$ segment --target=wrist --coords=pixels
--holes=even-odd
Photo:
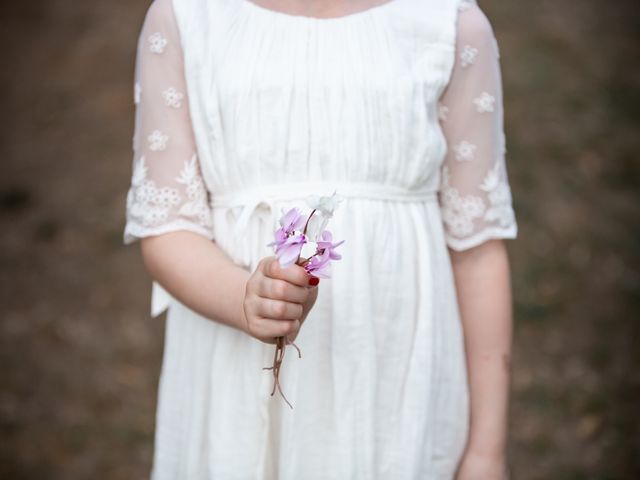
[[[474,455],[488,459],[504,459],[506,456],[507,436],[504,424],[486,424],[481,429],[477,423],[474,429],[473,422],[467,444],[466,450],[473,453]]]
[[[487,458],[504,458],[507,446],[508,428],[508,401],[503,397],[500,402],[495,400],[490,408],[479,408],[471,414],[469,435],[467,443],[467,450],[471,451],[480,456]],[[485,405],[489,402],[485,401]]]

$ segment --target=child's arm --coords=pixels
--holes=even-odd
[[[281,269],[275,256],[266,257],[260,261],[255,271],[250,273],[237,265],[214,243],[199,235],[186,231],[179,231],[142,239],[141,247],[145,264],[152,277],[182,303],[205,317],[238,329],[266,343],[275,343],[275,337],[288,335],[293,341],[317,297],[318,289],[309,283],[310,276],[298,264]]]
[[[172,296],[191,309],[207,318],[212,319],[246,332],[246,323],[243,310],[245,287],[251,273],[237,265],[220,249],[216,243],[200,235],[187,231],[177,231],[161,235],[142,238],[140,246],[145,265],[152,278],[163,286]]]
[[[124,234],[125,243],[140,242],[145,263],[152,277],[180,302],[209,319],[231,326],[267,343],[274,343],[274,337],[295,334],[315,300],[318,289],[308,288],[308,276],[302,267],[296,265],[283,270],[271,265],[276,257],[266,257],[252,274],[234,263],[215,243],[211,209],[208,200],[208,193],[202,174],[191,121],[182,47],[171,0],[155,0],[148,10],[139,39],[136,63],[135,103],[136,109],[133,173],[127,199],[127,221]]]
[[[466,452],[461,462],[457,480],[480,478],[502,479],[504,475],[509,383],[509,365],[512,329],[509,264],[503,239],[516,237],[517,231],[506,167],[503,128],[502,91],[498,49],[490,23],[477,5],[471,2],[462,2],[457,25],[455,60],[449,84],[441,99],[439,110],[441,125],[448,147],[446,157],[443,163],[439,196],[446,239],[451,258],[465,340],[471,404],[470,433]]]
[[[459,252],[451,250],[451,255],[465,340],[471,403],[471,421],[467,452],[461,466],[458,479],[475,478],[481,472],[486,472],[484,478],[501,479],[506,462],[506,445],[512,333],[512,318],[509,264],[506,248],[503,240],[491,240],[471,249]]]

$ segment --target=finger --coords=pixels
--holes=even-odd
[[[263,317],[257,322],[256,331],[255,333],[264,338],[274,338],[274,343],[276,337],[291,335],[299,330],[300,326],[300,322],[297,320],[282,320],[270,318],[265,318]]]
[[[300,319],[303,313],[303,308],[301,304],[266,298],[261,298],[258,307],[258,315],[264,318],[269,318],[285,320],[293,320]]]
[[[305,287],[309,286],[309,282],[310,276],[302,266],[294,264],[284,268],[280,266],[278,259],[273,257],[265,266],[264,271],[265,275],[271,278],[285,280],[293,284],[301,287]]]
[[[261,282],[258,293],[260,297],[286,301],[294,303],[302,303],[306,301],[310,294],[310,290],[306,288],[295,285],[287,281],[278,279],[267,278],[265,281]]]

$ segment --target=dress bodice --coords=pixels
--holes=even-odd
[[[290,15],[266,9],[247,0],[220,1],[188,0],[175,3],[185,51],[185,71],[197,141],[204,178],[212,192],[221,192],[260,184],[301,181],[347,181],[391,184],[410,189],[437,189],[440,164],[447,148],[438,124],[437,101],[447,83],[454,60],[454,25],[456,1],[395,0],[345,17],[322,19]]]

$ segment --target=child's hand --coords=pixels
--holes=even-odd
[[[281,267],[275,256],[270,256],[262,259],[253,273],[247,281],[243,305],[246,321],[246,330],[249,335],[266,343],[276,344],[276,337],[287,336],[292,342],[297,335],[302,323],[315,302],[318,292],[317,288],[308,282],[313,278],[300,266],[295,264],[285,268]]]

